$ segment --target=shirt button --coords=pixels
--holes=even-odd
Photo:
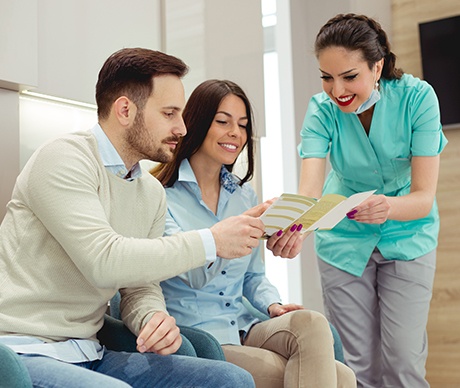
[[[231,306],[229,305],[231,304],[227,302],[225,305],[227,307]]]
[[[374,170],[374,174],[378,174],[378,171],[376,170]]]
[[[219,295],[222,296],[225,294],[221,291],[220,293],[219,291]]]
[[[224,270],[220,272],[222,273],[220,274],[225,275],[226,273],[226,271]]]
[[[231,323],[231,325],[235,325],[235,321],[233,320],[229,323]]]

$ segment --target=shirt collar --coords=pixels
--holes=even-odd
[[[121,178],[126,179],[131,181],[142,176],[142,172],[139,163],[136,163],[129,172],[123,161],[113,145],[99,124],[96,124],[91,130],[96,139],[101,159],[105,167],[111,172]]]
[[[238,179],[232,174],[228,170],[225,166],[222,166],[220,174],[220,182],[222,187],[227,191],[232,194],[236,190],[238,186]],[[198,184],[195,175],[188,159],[184,159],[181,163],[178,173],[178,181],[191,182]]]

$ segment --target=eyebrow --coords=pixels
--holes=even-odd
[[[219,114],[223,114],[227,116],[228,117],[232,118],[233,116],[227,112],[223,111],[218,111],[217,110],[216,115]],[[244,117],[241,117],[237,120],[248,120],[248,119],[245,115]]]
[[[348,70],[337,75],[341,76],[344,75],[345,75],[352,72],[358,70],[355,68]],[[321,69],[318,69],[323,73],[329,75],[330,75],[330,74],[326,72]]]
[[[166,110],[171,109],[171,110],[180,111],[178,112],[182,111],[182,108],[175,106],[166,106],[162,108]]]

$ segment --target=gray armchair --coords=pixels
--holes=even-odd
[[[103,345],[109,349],[136,352],[136,338],[124,324],[121,320],[120,307],[120,294],[118,293],[110,300],[110,315],[106,315],[104,326],[98,334],[98,338]],[[182,344],[176,354],[219,360],[226,360],[223,351],[218,341],[210,334],[200,329],[182,326],[179,326],[182,337]]]

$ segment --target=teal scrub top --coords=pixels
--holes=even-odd
[[[442,132],[438,100],[433,89],[428,83],[405,73],[400,80],[380,80],[380,90],[381,98],[375,105],[370,131],[368,136],[355,113],[343,113],[324,92],[314,95],[309,103],[301,132],[301,142],[298,147],[301,158],[325,158],[329,152],[331,170],[326,178],[323,193],[336,193],[348,196],[358,192],[376,190],[376,194],[391,196],[401,196],[410,193],[411,177],[411,156],[434,156],[439,154],[448,142]],[[375,247],[389,260],[412,260],[436,249],[439,230],[439,214],[435,200],[431,212],[426,217],[411,221],[399,221],[389,220],[379,225],[360,223],[346,218],[330,231],[317,231],[315,241],[317,256],[325,262],[354,275],[361,276]]]

